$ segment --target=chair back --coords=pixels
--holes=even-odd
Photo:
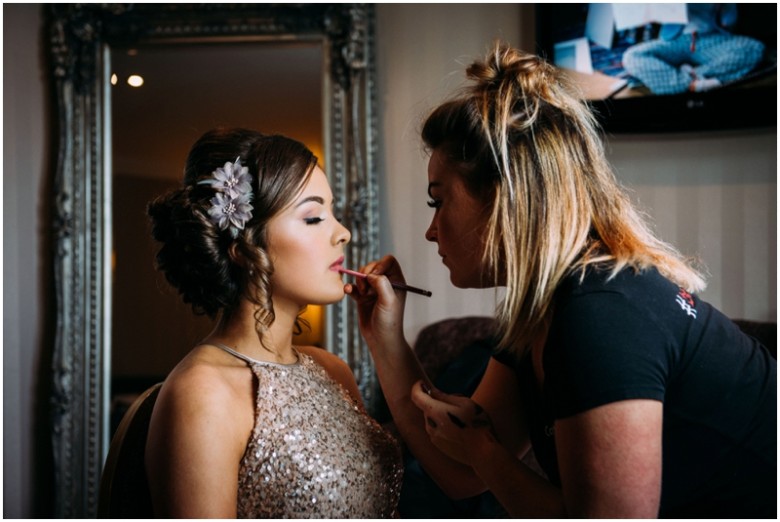
[[[152,503],[145,468],[145,447],[153,408],[161,387],[163,383],[157,383],[142,393],[131,405],[123,417],[112,439],[101,479],[98,504],[98,518],[153,518]]]
[[[489,342],[496,334],[497,321],[492,317],[483,316],[469,316],[465,317],[451,318],[441,320],[428,325],[420,331],[414,344],[413,349],[417,356],[423,369],[431,381],[435,381],[445,367],[460,357],[465,349],[476,342]]]

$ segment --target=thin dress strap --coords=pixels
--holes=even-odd
[[[286,366],[294,366],[300,363],[301,359],[301,354],[293,346],[293,350],[297,357],[297,362],[290,364],[277,363],[268,361],[260,361],[249,357],[234,350],[223,344],[216,342],[209,342],[209,344],[219,348],[227,352],[249,364],[252,365],[258,364],[263,365]]]

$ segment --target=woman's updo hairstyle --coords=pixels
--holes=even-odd
[[[267,255],[267,224],[270,219],[290,204],[308,179],[317,163],[317,157],[300,142],[280,135],[267,136],[253,130],[220,128],[207,132],[191,148],[186,162],[182,186],[154,200],[147,209],[152,222],[152,236],[162,244],[156,256],[157,268],[163,272],[171,285],[177,289],[185,303],[190,303],[195,313],[215,317],[219,311],[230,313],[245,296],[259,307],[255,315],[259,337],[274,320],[270,282],[273,266]],[[216,191],[211,185],[202,182],[213,178],[213,171],[239,158],[251,177],[252,205],[251,217],[234,238],[229,229],[222,230],[208,214]]]

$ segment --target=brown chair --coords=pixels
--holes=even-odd
[[[152,413],[162,383],[157,383],[142,393],[131,405],[123,417],[112,439],[101,479],[98,506],[98,518],[154,518],[152,504],[144,463],[145,446]]]
[[[413,348],[427,376],[434,382],[445,367],[460,356],[466,348],[478,342],[486,342],[496,334],[497,321],[492,317],[484,316],[469,316],[444,319],[428,325],[420,331],[414,344]]]

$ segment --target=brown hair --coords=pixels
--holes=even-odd
[[[184,302],[191,304],[194,312],[214,317],[220,312],[230,314],[244,297],[258,306],[255,313],[256,327],[260,339],[274,320],[270,278],[275,268],[267,254],[267,222],[290,204],[309,178],[318,161],[315,155],[300,142],[280,135],[264,135],[253,130],[220,128],[205,133],[191,148],[186,162],[182,186],[149,203],[147,211],[152,221],[152,235],[161,245],[156,257],[158,269],[164,272],[167,279],[179,292]],[[227,162],[234,162],[238,157],[249,170],[252,189],[252,217],[235,237],[227,230],[221,230],[207,214],[216,191],[210,186],[198,182],[211,178],[213,172]]]

